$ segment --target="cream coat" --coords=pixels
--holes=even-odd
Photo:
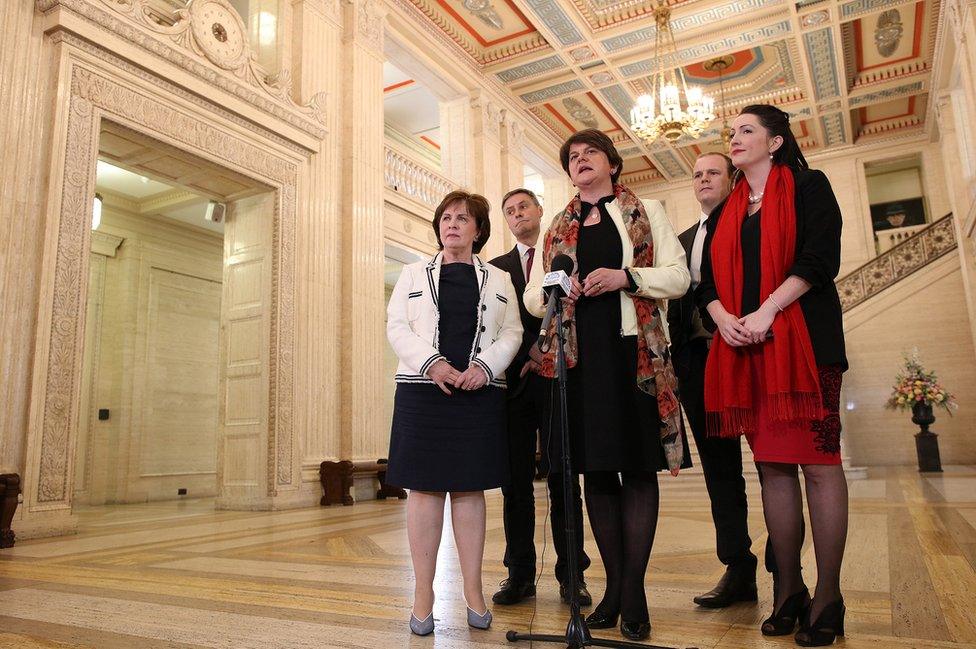
[[[387,335],[390,343],[399,359],[396,375],[397,383],[433,383],[427,373],[436,361],[446,359],[438,350],[438,322],[439,318],[437,290],[443,254],[439,253],[427,262],[418,262],[405,266],[394,288],[388,307]],[[485,371],[492,386],[505,387],[505,370],[514,358],[521,344],[523,331],[520,318],[517,297],[508,273],[483,261],[475,254],[473,258],[480,295],[477,311],[476,334],[469,357],[469,364],[476,364]],[[457,368],[462,371],[467,367]]]
[[[645,209],[650,223],[654,244],[654,265],[650,267],[633,267],[633,247],[626,229],[617,199],[607,204],[607,211],[618,231],[623,245],[622,269],[629,269],[638,287],[634,295],[662,300],[661,317],[666,322],[666,299],[682,297],[689,289],[690,279],[685,252],[676,235],[660,202],[655,200],[645,201]],[[524,303],[528,311],[538,317],[544,317],[546,305],[543,299],[542,284],[545,272],[543,263],[535,263],[524,293]],[[638,335],[638,326],[636,312],[631,295],[626,291],[620,291],[622,336]],[[581,283],[584,278],[578,278]]]

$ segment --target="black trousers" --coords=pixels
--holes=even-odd
[[[716,531],[716,547],[718,559],[727,566],[757,560],[751,551],[751,540],[748,529],[748,507],[743,470],[740,440],[707,436],[705,420],[704,379],[708,348],[706,339],[695,339],[682,348],[673,360],[679,383],[679,397],[691,427],[698,451],[711,506],[712,516]],[[772,555],[771,548],[767,543],[767,566]]]
[[[508,569],[510,578],[526,582],[535,581],[536,555],[534,540],[535,520],[534,483],[535,476],[537,440],[541,440],[543,473],[548,471],[549,463],[547,455],[549,422],[548,415],[550,397],[555,398],[550,380],[533,374],[519,396],[507,399],[509,455],[511,483],[503,489],[503,515],[506,544],[504,564]],[[549,473],[548,483],[550,492],[551,532],[556,555],[555,574],[560,584],[566,577],[566,518],[559,458],[552,457],[552,464],[557,470]],[[580,577],[590,564],[590,560],[583,549],[583,526],[582,501],[578,476],[573,476],[573,504],[576,522],[575,531]]]

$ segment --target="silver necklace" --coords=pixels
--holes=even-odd
[[[750,192],[748,199],[749,204],[754,205],[760,203],[762,200],[764,195],[764,191],[757,194],[759,195],[754,195]]]

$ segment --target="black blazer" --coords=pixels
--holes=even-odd
[[[794,263],[786,275],[795,275],[811,284],[811,289],[798,299],[806,322],[817,364],[821,366],[839,364],[845,371],[848,367],[843,328],[841,305],[834,281],[840,268],[842,219],[840,209],[827,177],[821,171],[809,169],[794,172],[795,187],[796,241]],[[705,313],[707,305],[718,297],[714,282],[710,251],[711,241],[725,201],[711,212],[707,223],[701,271],[701,281],[695,292],[695,299],[701,311]]]
[[[672,359],[677,358],[685,347],[695,329],[694,324],[697,308],[694,289],[689,288],[685,295],[678,299],[673,299],[669,301],[667,313]],[[678,239],[685,251],[687,263],[691,268],[691,254],[695,236],[699,226],[697,220],[694,225],[678,235]]]
[[[523,329],[523,338],[522,343],[515,357],[506,372],[506,380],[508,388],[508,398],[518,397],[524,390],[531,373],[523,377],[519,376],[522,368],[529,357],[529,349],[537,341],[542,322],[541,318],[537,318],[528,312],[524,305],[523,295],[526,282],[517,245],[507,253],[490,260],[491,264],[509,273],[517,295],[520,316]],[[533,263],[541,263],[541,259],[536,258]]]

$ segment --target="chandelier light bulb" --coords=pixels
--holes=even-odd
[[[635,135],[650,142],[662,137],[671,142],[678,141],[684,134],[697,139],[715,117],[714,111],[715,101],[699,87],[687,87],[683,69],[679,66],[674,69],[665,69],[665,61],[679,61],[670,24],[670,7],[660,3],[655,9],[656,26],[654,54],[659,66],[648,82],[648,86],[657,90],[657,107],[654,95],[640,95],[631,110],[631,128]]]

